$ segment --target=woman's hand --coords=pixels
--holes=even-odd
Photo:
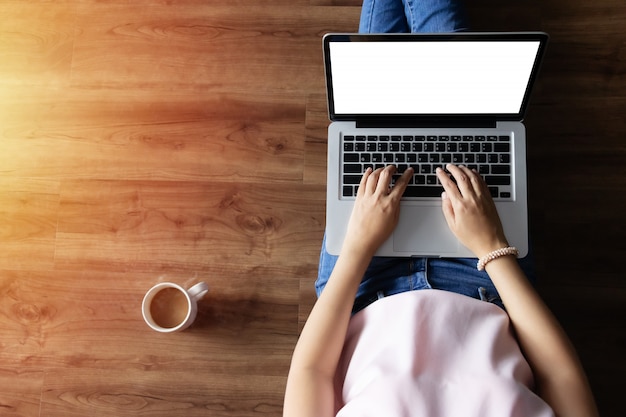
[[[442,209],[449,227],[458,239],[479,258],[495,250],[508,246],[497,210],[485,181],[477,172],[463,166],[448,164],[446,167],[454,179],[456,183],[441,169],[437,168],[437,175],[445,190],[442,194]]]
[[[342,249],[342,251],[354,250],[372,256],[384,241],[388,238],[395,227],[399,218],[400,200],[413,173],[413,168],[408,168],[390,189],[392,177],[396,171],[395,166],[391,165],[374,171],[368,167],[361,180]]]

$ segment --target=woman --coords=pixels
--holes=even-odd
[[[409,168],[389,189],[396,167],[366,171],[362,178],[340,256],[332,257],[322,248],[319,277],[316,286],[319,297],[307,321],[294,352],[286,389],[284,416],[482,416],[598,416],[597,410],[584,371],[568,338],[529,282],[505,237],[495,206],[485,183],[476,172],[462,166],[448,165],[449,174],[439,169],[436,175],[443,186],[442,211],[452,232],[481,261],[482,271],[477,271],[475,259],[389,259],[372,257],[377,249],[390,235],[397,223],[400,199],[413,172]],[[383,0],[364,0],[360,25],[361,32],[442,32],[464,30],[466,26],[458,3],[451,0],[427,0],[419,2]]]
[[[553,316],[534,290],[514,257],[503,255],[486,262],[485,269],[503,301],[506,311],[493,304],[452,292],[433,289],[405,292],[380,299],[352,316],[353,300],[374,253],[395,227],[399,211],[399,201],[413,170],[407,170],[389,193],[389,185],[395,168],[391,166],[375,171],[368,170],[362,178],[344,244],[330,277],[307,321],[294,352],[286,390],[284,416],[390,416],[394,415],[455,416],[598,416],[597,411],[585,374],[567,337]],[[456,184],[439,168],[437,175],[443,186],[442,209],[450,228],[460,241],[482,260],[499,249],[508,247],[493,201],[485,183],[477,173],[462,166],[449,165],[447,169],[456,180]],[[515,335],[508,329],[509,320]]]

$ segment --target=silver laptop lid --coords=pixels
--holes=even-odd
[[[498,121],[521,121],[525,114],[532,85],[536,77],[548,38],[544,32],[488,33],[464,32],[439,34],[326,34],[323,39],[329,116],[332,121],[355,121],[364,126],[383,124],[398,126],[404,123],[423,125],[490,125]]]

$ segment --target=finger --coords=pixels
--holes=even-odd
[[[479,195],[486,191],[488,193],[488,187],[484,179],[475,169],[471,169],[465,166],[458,167],[461,168],[469,180],[472,186],[475,193]]]
[[[478,176],[476,171],[464,165],[459,165],[458,167],[472,184],[478,184],[479,174]]]
[[[412,167],[410,167],[403,172],[401,176],[395,183],[390,195],[394,198],[399,200],[403,195],[405,190],[413,175],[414,171]]]
[[[446,192],[444,191],[441,196],[442,198],[442,209],[444,217],[449,227],[452,231],[455,224],[455,215],[452,203]]]
[[[483,193],[486,193],[490,195],[489,189],[487,184],[482,176],[474,169],[472,169],[471,172],[472,177],[472,181],[475,185],[475,188],[479,195]]]
[[[366,185],[370,176],[372,173],[372,169],[368,167],[361,178],[357,192],[357,197],[364,194],[366,189]]]
[[[487,185],[483,178],[477,171],[473,169],[469,169],[468,167],[463,166],[460,167],[468,178],[468,184],[471,188],[471,192],[479,198],[482,198],[485,194],[491,198],[491,194]]]
[[[380,168],[375,170],[370,174],[366,186],[366,190],[369,194],[373,194],[376,191],[377,185],[380,180],[380,176],[383,170],[384,169]]]
[[[457,186],[443,169],[437,167],[436,174],[447,195],[448,198],[453,199],[457,199],[461,198],[461,194]],[[451,165],[448,165],[447,168],[451,167]]]
[[[470,179],[469,175],[472,172],[464,166],[459,166],[448,164],[446,167],[451,174],[454,178],[456,182],[456,186],[460,192],[461,196],[466,196],[470,194],[473,190],[473,186]]]
[[[396,167],[393,165],[388,165],[381,171],[377,186],[375,191],[384,194],[389,194],[389,189],[391,182],[392,177],[396,170]]]

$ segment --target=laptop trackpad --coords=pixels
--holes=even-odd
[[[431,254],[429,255],[452,254],[458,251],[459,242],[449,229],[446,222],[440,206],[403,206],[401,210],[399,222],[393,234],[393,245],[395,251],[408,252],[424,255]]]

